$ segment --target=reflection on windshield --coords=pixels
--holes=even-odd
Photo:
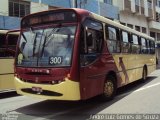
[[[52,66],[70,66],[71,62],[71,58],[73,45],[76,26],[65,26],[67,27],[62,27],[48,28],[35,30],[29,31],[31,30],[25,31],[23,32],[21,36],[21,40],[20,40],[18,56],[17,61],[17,65],[22,66],[33,66],[31,67],[37,66],[41,67],[42,66],[47,66],[45,67]]]

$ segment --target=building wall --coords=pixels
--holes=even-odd
[[[8,11],[9,11],[8,5],[9,7],[9,0],[1,0],[0,5],[0,29],[19,29],[20,25],[20,18],[16,17],[11,17],[7,15],[9,15]]]
[[[100,2],[99,6],[100,4],[100,13],[99,14],[105,17],[107,17],[113,19],[119,19],[119,11],[118,7],[116,7],[112,5]]]
[[[145,27],[147,30],[147,34],[149,34],[148,22],[146,18],[146,17],[133,14],[132,14],[128,12],[120,12],[120,22],[125,23],[127,27],[127,24],[129,24],[133,25],[134,30],[135,28],[135,26],[140,26],[141,31],[142,33],[142,27]]]
[[[41,0],[41,3],[52,6],[63,7],[69,8],[72,7],[72,0]],[[31,0],[31,2],[39,2],[39,0]]]
[[[105,17],[107,17],[113,19],[118,19],[118,7],[116,7],[112,5],[104,3],[104,0],[77,0],[77,7],[79,8],[86,9],[97,14],[99,14]],[[51,6],[64,7],[69,8],[73,7],[73,0],[41,0],[41,3],[44,4]],[[33,4],[36,4],[40,1],[38,0],[30,0],[35,3]],[[33,12],[37,12],[38,10],[36,11],[34,8],[30,7],[35,10],[30,10]],[[44,8],[46,9],[45,6]],[[40,4],[39,5],[40,7]],[[43,8],[42,9],[43,11]]]
[[[113,5],[119,8],[119,11],[123,9],[123,4],[122,0],[113,0]]]
[[[112,6],[114,5],[104,3],[103,0],[87,0],[87,2],[80,2],[83,0],[78,0],[78,7],[84,9],[86,9],[97,14],[99,14],[105,17],[107,17],[113,19],[118,19],[118,11],[119,13],[118,7]]]
[[[96,0],[88,0],[86,1],[88,2],[84,3],[85,2],[81,3],[81,0],[77,0],[78,2],[78,6],[77,7],[79,8],[86,9],[97,14],[99,13],[99,2]]]
[[[35,2],[31,2],[31,13],[35,13],[36,12],[48,10],[49,7],[47,6],[49,5],[36,3]]]
[[[0,29],[18,29],[20,26],[20,18],[14,17],[4,16],[0,15]]]
[[[8,0],[0,0],[0,15],[3,15],[8,16]]]

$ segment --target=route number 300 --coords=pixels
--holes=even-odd
[[[62,64],[62,56],[56,56],[54,57],[50,57],[49,60],[49,64],[53,65]]]

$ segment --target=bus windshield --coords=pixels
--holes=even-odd
[[[76,26],[75,25],[71,25],[67,26],[60,25],[60,26],[49,27],[45,28],[41,28],[37,29],[31,28],[24,31],[22,31],[18,48],[18,50],[17,63],[16,61],[17,66],[36,67],[54,67],[69,66],[71,65],[71,61],[73,49],[74,38],[76,30]]]

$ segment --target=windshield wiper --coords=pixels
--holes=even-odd
[[[24,39],[27,44],[27,40],[23,32],[22,31],[22,36]]]
[[[46,43],[49,37],[56,31],[56,28],[53,28],[49,34],[48,36],[45,36],[44,43],[43,43],[42,52],[41,52],[41,58],[44,52],[44,50]],[[54,38],[54,35],[53,38]],[[47,34],[46,34],[47,35]]]
[[[37,34],[35,32],[34,36],[35,35],[32,39],[34,38],[34,39],[33,42],[34,40],[33,47],[33,58],[35,55],[36,43],[37,41],[36,40]]]

